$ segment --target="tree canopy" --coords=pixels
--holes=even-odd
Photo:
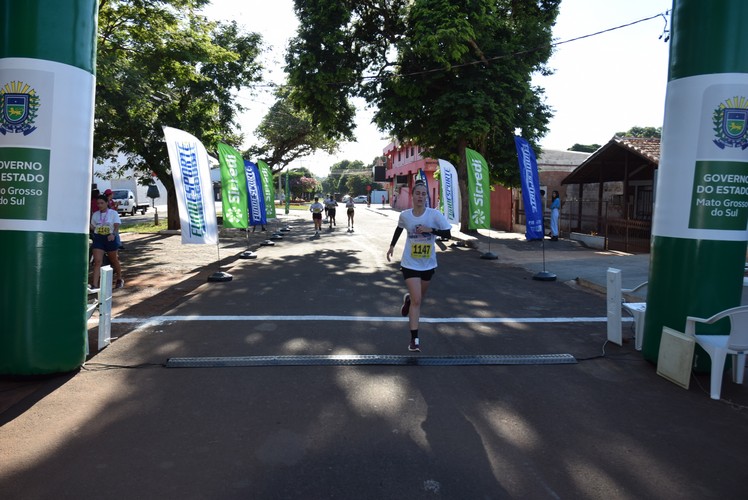
[[[622,137],[654,138],[661,138],[662,127],[653,127],[649,126],[647,127],[633,126],[627,131],[622,132],[618,132],[614,135]]]
[[[308,199],[310,195],[316,193],[320,187],[319,182],[314,177],[309,169],[302,167],[288,170],[284,175],[288,175],[289,179],[289,188],[294,199]]]
[[[581,152],[593,153],[602,146],[598,144],[588,144],[590,145],[575,143],[572,147],[568,148],[568,151]]]
[[[288,97],[288,89],[281,87],[276,93],[276,101],[265,116],[255,132],[256,137],[260,139],[259,143],[252,146],[245,153],[247,157],[263,159],[270,165],[274,172],[279,172],[289,164],[299,158],[310,155],[320,150],[330,154],[337,152],[338,146],[338,141],[330,138],[318,126],[314,126],[307,112],[294,108]]]
[[[401,140],[410,140],[426,148],[426,154],[450,160],[458,165],[463,204],[467,204],[465,148],[470,147],[482,153],[490,163],[492,180],[514,186],[520,181],[513,138],[517,132],[537,147],[537,142],[545,133],[552,110],[543,102],[543,90],[531,84],[532,73],[549,71],[544,65],[551,53],[552,27],[558,13],[559,0],[374,0],[368,3],[349,0],[294,0],[301,27],[290,45],[287,59],[292,101],[333,137],[352,137],[354,112],[349,99],[359,95],[376,108],[374,123]],[[463,230],[467,227],[467,208],[463,207]]]
[[[123,170],[132,168],[143,177],[155,172],[167,189],[170,229],[179,227],[174,191],[162,129],[165,125],[187,130],[201,140],[209,150],[214,149],[218,141],[239,145],[237,116],[243,109],[233,96],[235,92],[259,80],[262,68],[257,61],[261,48],[261,38],[257,33],[245,33],[234,23],[222,24],[209,21],[198,13],[210,0],[102,0],[100,4],[94,145],[94,155],[97,160],[114,160],[120,152],[128,158],[126,164],[117,166]]]

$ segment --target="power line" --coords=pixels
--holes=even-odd
[[[592,33],[561,41],[525,50],[503,55],[501,55],[451,66],[449,69],[471,66],[493,61],[510,58],[530,53],[550,47],[555,47],[577,41],[597,36],[628,27],[668,15],[670,11],[668,10],[663,13],[660,13],[634,21]],[[445,71],[448,71],[443,68],[436,68],[432,69],[396,75],[374,75],[361,77],[360,80],[373,80],[389,78],[393,76],[402,77],[415,76]]]
[[[471,66],[514,57],[519,56],[541,50],[551,47],[555,47],[612,32],[629,27],[658,18],[664,18],[666,24],[660,39],[666,36],[665,41],[669,40],[669,31],[667,28],[667,17],[670,13],[670,9],[666,11],[630,22],[613,27],[569,39],[551,43],[533,48],[502,55],[491,57],[450,66],[450,69],[440,68],[436,68],[400,74],[372,75],[367,75],[359,77],[356,81],[370,81],[383,80],[395,77],[407,77],[448,71],[453,69]],[[279,86],[290,85],[286,84],[267,83],[254,86],[257,88],[274,88]],[[347,82],[327,82],[326,85],[348,85],[352,83],[351,81]]]

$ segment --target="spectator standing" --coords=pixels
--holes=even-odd
[[[551,212],[550,222],[551,234],[551,241],[558,241],[559,231],[559,225],[560,207],[561,205],[558,191],[554,190],[552,193]]]

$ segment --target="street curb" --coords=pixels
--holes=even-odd
[[[573,280],[580,286],[592,290],[599,293],[603,295],[607,295],[607,289],[603,286],[593,282],[584,278],[577,277]],[[641,302],[646,301],[646,298],[639,296],[627,293],[622,293],[621,296],[624,301],[629,303],[634,302]]]

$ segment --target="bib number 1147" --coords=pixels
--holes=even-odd
[[[411,244],[411,257],[419,259],[425,259],[430,257],[431,251],[431,244]]]

